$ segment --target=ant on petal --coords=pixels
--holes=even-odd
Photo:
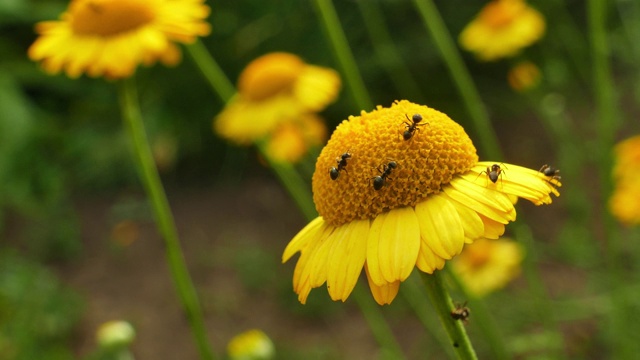
[[[495,184],[500,177],[501,180],[502,176],[502,173],[506,173],[506,171],[505,170],[501,168],[501,166],[497,164],[493,164],[492,166],[488,167],[486,167],[486,170],[479,173],[478,177],[483,174],[486,174],[488,179],[492,181],[491,182]]]

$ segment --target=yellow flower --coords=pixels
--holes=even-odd
[[[28,55],[32,60],[40,62],[45,71],[54,74],[64,71],[70,78],[76,78],[85,73],[91,77],[124,78],[131,76],[140,63],[149,66],[159,60],[166,65],[174,65],[179,62],[181,56],[179,48],[172,42],[192,43],[197,36],[207,35],[210,31],[210,26],[203,21],[209,14],[209,7],[203,4],[203,0],[73,0],[58,21],[47,21],[37,24],[36,29],[40,36],[28,50]]]
[[[228,344],[227,349],[230,359],[235,360],[263,360],[272,359],[275,354],[275,348],[269,337],[264,332],[254,329],[242,333],[232,338]]]
[[[461,254],[452,260],[453,271],[456,272],[467,289],[478,296],[482,296],[492,291],[502,288],[510,281],[520,274],[520,265],[523,258],[524,250],[522,246],[516,242],[504,239],[493,240],[483,239],[479,239],[464,249]]]
[[[519,63],[510,69],[507,78],[511,88],[519,92],[523,92],[534,88],[538,86],[541,80],[541,74],[539,68],[533,63],[529,61],[524,61]]]
[[[119,348],[129,346],[135,339],[136,333],[132,325],[128,322],[121,320],[112,320],[104,323],[100,325],[96,333],[96,338],[97,342],[101,347],[110,348]]]
[[[327,134],[327,129],[325,124],[320,118],[313,114],[306,114],[294,121],[281,124],[278,128],[273,131],[272,135],[269,139],[266,150],[267,156],[276,161],[290,163],[297,163],[305,154],[310,146],[319,146],[326,140]]]
[[[614,185],[614,190],[609,202],[610,211],[621,222],[629,225],[640,224],[640,135],[625,140],[617,144],[615,148],[615,164],[613,169]]]
[[[323,109],[336,98],[340,85],[340,78],[334,70],[306,64],[296,55],[278,52],[265,55],[255,60],[247,66],[240,76],[238,84],[238,94],[227,105],[214,121],[214,130],[224,138],[241,145],[248,145],[271,134],[283,124],[297,122],[303,125],[302,132],[313,131],[304,127],[305,122],[298,120]],[[315,128],[317,124],[310,124]]]
[[[545,21],[543,16],[537,11],[526,4],[524,0],[494,0],[486,5],[475,19],[467,25],[460,35],[459,42],[463,48],[474,53],[479,60],[490,61],[515,55],[522,49],[536,42],[545,34]]]
[[[519,196],[539,205],[551,202],[550,192],[559,195],[556,188],[562,184],[540,172],[515,165],[478,162],[475,148],[463,128],[441,112],[403,100],[395,103],[389,108],[380,107],[369,113],[363,111],[360,116],[352,116],[337,127],[317,160],[312,182],[314,201],[320,216],[313,220],[294,237],[283,252],[283,263],[301,251],[292,281],[300,302],[305,303],[311,290],[325,283],[332,299],[346,301],[364,267],[374,299],[380,304],[389,304],[395,297],[401,284],[415,267],[429,274],[443,267],[445,262],[461,252],[464,244],[480,238],[496,239],[503,234],[505,224],[516,219],[516,212],[513,205]]]

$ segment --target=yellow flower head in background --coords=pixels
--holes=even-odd
[[[269,337],[263,332],[256,329],[252,329],[237,335],[231,339],[227,346],[227,352],[231,360],[266,360],[274,358],[275,352],[275,346]]]
[[[176,65],[181,59],[180,50],[174,42],[191,43],[199,36],[209,35],[210,25],[203,21],[209,14],[210,9],[200,0],[72,0],[67,10],[61,16],[59,21],[47,21],[37,24],[36,31],[40,35],[27,52],[32,60],[40,62],[45,71],[53,75],[63,70],[70,78],[76,78],[85,73],[90,77],[123,78],[130,77],[140,63],[149,66],[159,60],[166,65]]]
[[[490,61],[515,55],[522,49],[536,42],[545,34],[545,21],[543,16],[536,10],[528,6],[524,0],[494,0],[487,4],[472,22],[465,27],[460,35],[459,42],[463,48],[474,53],[479,60]]]
[[[610,211],[619,221],[628,225],[635,225],[640,224],[640,135],[622,141],[615,146],[615,164],[613,169],[614,185],[614,190],[609,202]]]
[[[539,86],[542,77],[540,70],[535,64],[529,61],[524,61],[517,64],[510,69],[507,76],[508,82],[511,88],[519,92],[524,92]]]
[[[301,253],[294,271],[293,285],[300,301],[305,303],[311,290],[325,283],[332,299],[346,301],[364,268],[375,300],[381,305],[391,303],[397,294],[400,283],[406,279],[415,267],[429,274],[443,267],[445,262],[461,252],[464,244],[482,238],[496,239],[504,233],[504,225],[516,218],[514,204],[519,196],[539,205],[551,202],[550,192],[559,195],[556,188],[562,184],[541,172],[514,165],[479,162],[475,147],[462,127],[441,112],[403,100],[387,108],[379,106],[376,110],[349,117],[336,128],[317,160],[312,182],[314,201],[320,216],[313,220],[294,237],[283,252],[283,263],[297,252]]]
[[[523,246],[511,240],[501,239],[496,240],[480,239],[464,248],[461,254],[452,260],[453,271],[457,273],[466,288],[475,295],[481,296],[503,287],[509,282],[520,274],[520,265],[523,259],[524,251]]]
[[[334,70],[307,64],[295,54],[276,52],[259,57],[247,66],[240,76],[238,83],[238,94],[227,105],[214,121],[214,130],[221,136],[239,145],[249,145],[270,135],[279,136],[291,139],[292,133],[275,135],[277,131],[291,131],[291,126],[297,127],[296,132],[303,135],[295,141],[306,145],[305,150],[311,144],[319,144],[324,142],[327,131],[324,123],[316,121],[315,113],[321,111],[336,98],[341,84],[339,76]],[[272,147],[286,147],[288,144],[276,144]],[[320,126],[325,130],[317,130]]]

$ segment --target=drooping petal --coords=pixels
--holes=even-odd
[[[372,294],[376,302],[380,305],[390,304],[395,298],[399,290],[400,281],[396,281],[392,283],[383,283],[382,285],[378,285],[374,283],[369,275],[369,271],[366,271],[368,283]],[[365,266],[365,270],[369,267]]]
[[[444,193],[441,194],[449,199],[450,199],[450,203],[454,206],[460,218],[464,230],[465,242],[470,244],[474,240],[483,237],[484,231],[484,225],[478,213],[456,201],[454,201],[450,198]]]
[[[379,245],[383,227],[384,225],[384,221],[389,213],[381,213],[372,221],[367,240],[366,266],[371,279],[375,284],[382,285],[386,283],[386,281],[383,276],[380,268],[379,253]]]
[[[355,220],[350,223],[344,225],[338,228],[332,236],[332,246],[328,254],[327,269],[327,285],[329,294],[334,301],[339,300],[345,301],[348,297],[356,284],[359,276],[362,271],[366,255],[366,243],[368,236],[370,224],[370,220]]]
[[[485,231],[484,232],[484,237],[490,239],[497,239],[504,234],[505,228],[504,224],[503,224],[494,220],[481,215],[480,216],[483,222]]]
[[[313,220],[302,229],[289,243],[286,247],[283,253],[282,258],[283,263],[289,260],[295,253],[299,251],[307,245],[310,241],[314,241],[317,236],[319,231],[322,231],[323,227],[326,226],[323,218],[320,216]]]
[[[386,282],[392,283],[398,280],[403,281],[409,276],[415,265],[420,247],[420,226],[413,207],[401,207],[388,212],[381,232],[378,247],[378,255],[380,270]]]
[[[458,212],[455,207],[447,197],[439,195],[430,196],[428,201],[424,201],[416,205],[415,210],[420,222],[420,230],[421,238],[426,240],[426,242],[436,255],[444,259],[450,259],[454,256],[460,253],[464,244],[464,229],[459,216]]]
[[[509,212],[510,213],[505,212],[470,195],[464,192],[458,190],[452,187],[445,187],[443,190],[450,198],[470,208],[478,213],[497,221],[505,224],[514,219],[515,215],[515,211]]]

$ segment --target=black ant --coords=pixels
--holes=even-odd
[[[559,169],[556,169],[546,164],[540,168],[539,172],[543,173],[545,176],[550,177],[554,180],[560,180],[561,178]]]
[[[503,172],[506,172],[497,164],[493,164],[492,166],[488,167],[487,167],[485,171],[480,172],[479,176],[483,174],[486,174],[489,179],[495,184],[497,182],[498,178],[501,178]]]
[[[394,168],[398,167],[396,161],[389,161],[389,164],[383,164],[376,169],[380,172],[380,175],[376,176],[372,178],[374,190],[379,190],[385,185],[387,180],[393,180],[389,177]]]
[[[454,320],[460,320],[464,322],[465,324],[468,323],[468,319],[470,316],[470,309],[466,306],[467,302],[465,301],[462,305],[458,303],[455,304],[455,309],[451,311],[451,315]]]
[[[351,158],[351,154],[347,151],[340,156],[336,158],[337,167],[331,167],[329,171],[330,176],[332,180],[336,180],[339,176],[341,170],[347,171],[346,167],[347,165],[347,160]]]
[[[419,130],[418,126],[422,126],[427,124],[428,123],[420,124],[420,123],[423,119],[421,115],[419,114],[414,114],[410,120],[408,116],[408,115],[405,114],[405,118],[406,117],[408,121],[403,121],[403,123],[406,127],[406,129],[403,133],[403,138],[405,141],[411,139],[416,131],[420,131]]]

